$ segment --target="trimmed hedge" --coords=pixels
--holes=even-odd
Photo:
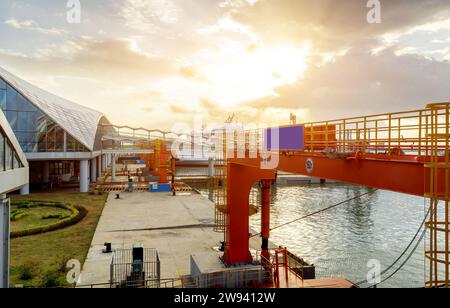
[[[87,215],[88,211],[84,207],[80,206],[75,206],[67,205],[63,203],[55,202],[29,201],[15,203],[15,205],[27,207],[43,206],[47,206],[59,208],[68,210],[72,212],[71,215],[61,220],[48,225],[40,226],[33,228],[27,229],[11,232],[10,236],[12,239],[17,238],[34,235],[45,233],[69,227],[79,222]]]
[[[26,217],[28,214],[25,212],[21,210],[15,210],[11,212],[11,221],[17,221],[21,219],[22,218]]]

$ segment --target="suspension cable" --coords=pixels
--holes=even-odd
[[[424,238],[426,234],[426,230],[425,229],[422,233],[422,234],[417,243],[413,249],[403,263],[390,275],[381,281],[381,282],[371,286],[371,287],[375,287],[385,282],[394,276],[407,264],[414,254],[418,248],[420,244]]]
[[[431,206],[425,217],[418,230],[409,244],[398,258],[388,267],[380,273],[380,277],[387,273],[390,270],[397,264],[413,245],[426,223],[431,211]],[[424,230],[419,238],[417,243],[405,261],[389,276],[379,283],[371,286],[372,287],[378,286],[379,284],[383,283],[391,278],[397,274],[407,263],[411,258],[417,249],[424,238],[426,234],[426,230]],[[366,280],[354,284],[358,287],[369,282]]]
[[[282,228],[289,225],[305,219],[319,214],[327,211],[365,196],[371,195],[379,190],[375,188],[375,190],[362,194],[346,200],[312,213],[286,223],[277,226],[270,229],[272,231]],[[412,246],[416,240],[425,225],[431,210],[430,208],[418,230],[411,241],[399,257],[388,267],[379,275],[381,276],[385,274],[395,266],[408,251]],[[375,287],[385,282],[394,276],[407,264],[414,254],[417,249],[427,233],[425,229],[420,236],[419,239],[413,249],[402,264],[390,275],[381,281],[381,282],[371,286],[371,287]],[[362,281],[355,284],[356,286],[360,286],[368,282],[367,279],[366,281]],[[250,238],[253,238],[262,234],[258,233],[251,236]]]
[[[325,208],[315,212],[309,214],[294,220],[277,226],[270,229],[270,231],[273,231],[284,227],[297,222],[305,219],[319,214],[327,211],[337,207],[344,204],[348,203],[352,201],[374,193],[378,191],[378,189],[374,189],[374,190],[368,192],[354,197]],[[261,233],[258,233],[253,235],[249,238],[253,238],[261,235]]]

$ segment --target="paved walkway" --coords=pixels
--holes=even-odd
[[[190,255],[217,255],[217,249],[223,238],[223,234],[213,232],[212,225],[214,221],[214,204],[201,195],[187,195],[174,197],[166,193],[135,192],[135,193],[121,193],[121,200],[115,200],[115,193],[110,193],[95,233],[89,253],[81,274],[78,285],[107,284],[110,279],[110,266],[113,254],[103,254],[104,242],[111,242],[113,249],[130,249],[136,244],[148,248],[156,248],[159,252],[161,264],[161,279],[168,279],[190,274]],[[288,287],[350,287],[352,283],[340,278],[335,279],[313,280],[301,282],[301,284],[293,283]],[[260,239],[256,237],[249,242],[252,250],[259,250]],[[271,246],[275,247],[272,242]]]
[[[121,200],[115,200],[115,194],[110,194],[97,228],[85,263],[79,281],[79,285],[87,285],[101,283],[108,283],[110,279],[110,266],[112,255],[103,254],[104,243],[111,242],[113,249],[131,249],[135,244],[139,244],[146,248],[155,248],[159,251],[161,262],[161,278],[173,278],[190,273],[190,254],[213,251],[223,239],[223,234],[213,232],[212,227],[174,228],[169,227],[200,225],[211,226],[214,222],[214,205],[204,197],[200,195],[181,196],[173,197],[166,193],[144,193],[121,194]],[[163,230],[150,230],[148,229],[163,228]]]

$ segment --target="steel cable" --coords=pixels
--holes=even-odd
[[[309,214],[294,220],[277,226],[270,229],[270,231],[273,231],[305,219],[314,216],[332,209],[344,204],[348,203],[352,201],[371,194],[372,194],[379,190],[377,189],[371,191],[354,197],[325,208],[315,212]],[[253,238],[261,235],[261,233],[258,233],[253,235],[249,238]]]

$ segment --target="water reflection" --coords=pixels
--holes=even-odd
[[[422,198],[384,191],[373,191],[366,188],[342,184],[325,184],[323,185],[295,185],[274,187],[272,193],[271,224],[272,228],[340,202],[371,192],[372,194],[357,198],[347,203],[317,215],[273,231],[270,239],[280,245],[286,246],[295,253],[316,265],[318,277],[341,276],[355,282],[365,280],[368,271],[367,262],[372,259],[378,259],[384,269],[393,263],[408,245],[414,236],[424,217],[424,199]],[[418,249],[410,261],[396,276],[384,283],[381,287],[422,287],[424,283],[424,249]],[[254,215],[250,222],[253,229],[260,231],[260,215]],[[207,195],[208,189],[202,191]]]

